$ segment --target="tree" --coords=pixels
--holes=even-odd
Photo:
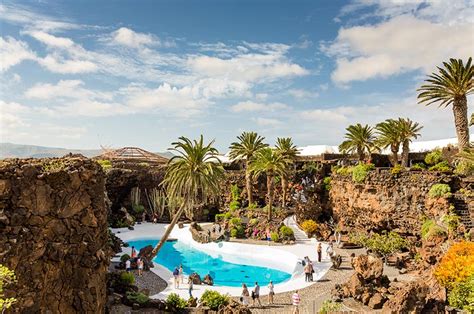
[[[214,140],[205,146],[202,134],[199,140],[192,141],[185,137],[180,137],[178,142],[171,143],[175,147],[170,149],[178,154],[170,159],[162,184],[166,191],[169,199],[169,203],[174,203],[179,207],[166,231],[153,251],[152,256],[156,255],[168,238],[173,228],[181,216],[186,209],[193,209],[196,204],[216,197],[219,193],[219,182],[223,175],[224,170],[220,161],[217,157],[218,152],[213,146]]]
[[[287,138],[277,138],[277,142],[276,147],[277,152],[289,161],[288,166],[294,163],[296,157],[299,153],[291,138],[289,137]],[[284,173],[280,174],[281,179],[282,191],[282,207],[285,208],[286,204],[288,184],[288,168]]]
[[[385,149],[385,148],[389,147],[392,155],[392,162],[393,166],[398,165],[398,153],[402,141],[399,127],[397,121],[390,119],[389,119],[377,124],[375,128],[377,134],[377,138],[376,142],[378,147]]]
[[[420,93],[418,94],[419,104],[423,103],[427,105],[438,103],[439,107],[452,105],[458,142],[459,152],[469,147],[469,135],[467,109],[467,95],[472,94],[474,90],[473,75],[474,77],[474,65],[471,64],[473,58],[469,58],[465,65],[461,59],[455,59],[451,58],[449,62],[443,62],[444,68],[437,67],[439,73],[433,73],[425,80],[426,84],[422,85],[418,90]]]
[[[250,165],[250,168],[253,173],[255,178],[259,177],[262,173],[266,173],[267,185],[267,197],[268,201],[267,205],[268,209],[268,220],[271,221],[272,217],[272,207],[274,196],[274,178],[275,174],[279,173],[280,174],[285,172],[290,159],[288,159],[276,151],[276,150],[266,147],[259,150]]]
[[[420,136],[419,132],[423,127],[417,123],[407,118],[399,118],[397,121],[398,131],[399,129],[400,136],[402,143],[402,166],[407,168],[409,159],[409,146],[412,139],[416,139]]]
[[[230,147],[230,158],[234,160],[239,159],[245,159],[246,169],[245,175],[247,195],[249,204],[249,206],[253,203],[252,186],[252,176],[250,168],[250,164],[259,150],[265,147],[269,146],[263,142],[265,138],[261,136],[254,132],[244,132],[236,138],[240,141],[231,143]]]
[[[360,161],[364,161],[366,153],[370,155],[370,154],[376,147],[375,143],[376,137],[375,139],[373,128],[367,125],[363,126],[359,124],[347,126],[345,136],[346,140],[340,144],[339,149],[342,153],[356,153]]]

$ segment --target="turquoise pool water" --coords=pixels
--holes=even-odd
[[[155,259],[154,261],[162,265],[172,272],[176,266],[183,265],[183,270],[186,275],[196,272],[203,278],[206,274],[210,274],[214,280],[214,284],[220,286],[240,286],[244,283],[251,287],[257,281],[261,287],[268,284],[271,279],[274,284],[283,282],[291,278],[291,274],[275,269],[258,266],[244,265],[226,262],[219,258],[215,258],[188,245],[176,241],[174,242],[166,242]],[[128,242],[130,246],[134,246],[137,250],[148,245],[155,246],[159,240],[137,240]]]

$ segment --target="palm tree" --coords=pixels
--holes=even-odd
[[[419,102],[428,105],[435,103],[445,107],[452,105],[458,142],[459,152],[470,146],[469,139],[469,135],[467,111],[467,95],[472,94],[474,90],[473,75],[474,77],[474,65],[471,64],[472,58],[470,57],[465,65],[461,59],[455,59],[451,58],[449,62],[443,62],[444,68],[438,67],[439,73],[433,73],[424,81],[428,83],[423,85],[417,90],[420,92],[418,96]]]
[[[224,170],[220,161],[217,157],[218,152],[213,146],[214,140],[205,146],[202,134],[199,140],[192,141],[185,137],[180,137],[178,142],[171,143],[175,147],[171,149],[179,155],[170,158],[164,179],[162,184],[166,190],[170,203],[176,203],[179,208],[165,232],[160,241],[154,249],[152,253],[152,258],[156,255],[168,238],[173,228],[185,210],[191,210],[196,204],[216,197],[219,193],[219,182],[223,175]]]
[[[288,165],[293,164],[299,152],[296,147],[292,141],[291,137],[286,138],[277,138],[277,142],[276,147],[277,153],[281,154],[283,157],[289,161]],[[288,171],[286,171],[280,175],[281,179],[282,191],[282,207],[285,208],[286,206],[287,193],[288,181]]]
[[[373,128],[367,125],[363,126],[358,123],[358,124],[350,126],[346,128],[345,141],[339,145],[339,150],[343,153],[355,153],[358,155],[359,161],[364,161],[366,153],[370,155],[370,154],[376,147],[375,139]]]
[[[423,127],[418,124],[418,123],[411,120],[407,118],[399,118],[397,121],[398,131],[399,129],[400,136],[402,143],[402,166],[407,168],[409,159],[409,146],[412,139],[416,139],[420,136],[419,132]]]
[[[390,119],[389,119],[377,124],[375,128],[377,134],[377,138],[376,142],[378,147],[385,149],[385,148],[389,147],[392,155],[392,162],[393,166],[398,165],[398,153],[402,141],[401,139],[400,132],[397,121]]]
[[[244,132],[236,138],[240,141],[231,143],[230,147],[230,158],[234,160],[239,159],[245,159],[246,167],[245,177],[247,194],[249,205],[253,204],[252,185],[252,179],[250,167],[250,164],[254,158],[257,151],[268,146],[268,144],[263,143],[265,138],[261,136],[254,132]]]
[[[272,208],[274,196],[274,178],[275,174],[281,174],[286,171],[289,160],[275,150],[267,147],[266,147],[259,150],[250,165],[250,169],[254,174],[255,179],[264,172],[266,174],[267,184],[267,195],[268,201],[267,205],[268,209],[268,221],[271,221],[272,217]]]

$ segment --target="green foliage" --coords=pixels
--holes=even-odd
[[[442,161],[429,168],[430,171],[446,172],[450,172],[452,169],[449,165],[447,161]]]
[[[230,230],[230,236],[234,238],[243,238],[245,234],[245,230],[242,225],[238,225]]]
[[[215,221],[218,222],[224,221],[224,218],[225,214],[216,214],[215,217]]]
[[[449,305],[458,309],[464,310],[469,313],[474,313],[474,275],[471,275],[467,280],[456,284],[450,292],[449,290],[448,297]]]
[[[409,169],[416,170],[424,170],[426,169],[426,165],[423,163],[416,163]]]
[[[258,224],[259,220],[257,218],[254,218],[250,219],[248,224],[251,226],[254,226]]]
[[[290,238],[294,237],[294,233],[292,229],[290,227],[286,226],[281,226],[279,230],[280,234],[282,238]]]
[[[423,222],[421,229],[421,235],[423,239],[429,239],[433,237],[442,237],[446,236],[446,230],[442,227],[437,224],[434,220],[428,219]]]
[[[241,205],[239,201],[234,200],[229,203],[229,209],[232,211],[234,211],[240,208]]]
[[[361,183],[364,181],[369,172],[370,171],[374,169],[376,167],[372,164],[363,164],[361,163],[356,166],[352,168],[352,179],[354,182]]]
[[[317,230],[317,223],[313,220],[305,220],[301,225],[302,228],[306,233],[309,236],[313,235]]]
[[[17,281],[15,273],[4,265],[0,264],[0,309],[1,313],[5,313],[3,312],[10,308],[11,308],[12,305],[17,302],[17,298],[5,298],[4,291],[3,293],[4,286],[14,283]]]
[[[321,308],[320,308],[318,313],[321,314],[327,314],[340,311],[342,308],[342,304],[331,300],[325,300],[323,303]]]
[[[141,292],[129,291],[127,292],[126,293],[126,297],[128,301],[132,303],[136,303],[142,305],[146,304],[149,300],[149,297]]]
[[[234,200],[239,201],[241,192],[237,184],[233,184],[231,187],[231,199]]]
[[[207,306],[212,310],[218,310],[219,307],[227,305],[229,302],[230,298],[228,295],[220,294],[219,292],[212,290],[206,290],[203,294],[200,299],[203,304]]]
[[[429,153],[425,156],[425,163],[428,165],[434,165],[439,163],[442,161],[443,161],[442,151],[440,149],[436,149]]]
[[[97,161],[100,165],[104,171],[106,171],[112,168],[112,164],[110,160],[97,160]]]
[[[404,169],[401,165],[398,165],[394,166],[391,170],[391,174],[393,175],[397,175],[403,171]]]
[[[328,176],[323,179],[323,185],[325,190],[328,191],[331,189],[331,177]]]
[[[242,222],[240,218],[236,217],[235,217],[231,219],[230,218],[229,225],[230,223],[230,227],[236,227],[241,226]]]
[[[456,165],[454,172],[455,173],[459,175],[470,176],[474,175],[474,162],[472,162],[465,160],[460,160]]]
[[[126,254],[124,254],[120,257],[120,261],[123,262],[125,262],[130,259],[130,255]]]
[[[66,165],[63,160],[58,159],[54,159],[42,165],[42,172],[47,172],[52,173],[61,171],[66,169]]]
[[[351,241],[357,244],[362,245],[383,256],[386,256],[408,247],[409,243],[397,233],[393,231],[387,233],[385,232],[381,234],[375,233],[368,235],[363,234],[359,234],[351,235]]]
[[[142,214],[145,210],[144,206],[140,204],[133,204],[132,206],[134,213],[138,215]]]
[[[121,272],[120,276],[120,280],[121,284],[126,285],[133,285],[135,282],[135,278],[133,274],[134,273],[125,272]]]
[[[336,165],[335,169],[335,173],[339,175],[347,176],[352,175],[352,173],[353,167],[343,167],[345,166],[337,167]]]
[[[459,225],[460,221],[460,217],[455,213],[453,212],[449,212],[451,213],[446,214],[442,217],[442,221],[447,227],[449,232],[452,232],[456,230]]]
[[[179,296],[178,294],[174,293],[170,293],[167,298],[166,297],[165,304],[171,309],[176,309],[180,310],[185,308],[187,305],[187,301]]]
[[[250,203],[248,207],[248,209],[254,210],[252,209],[258,209],[258,204],[256,203]]]
[[[430,189],[428,195],[432,198],[445,198],[451,196],[451,189],[449,185],[440,183],[438,184],[434,184]]]
[[[280,238],[278,233],[276,232],[271,232],[270,236],[272,241],[275,242],[279,242]]]
[[[363,126],[359,123],[355,125],[351,125],[346,128],[345,141],[340,144],[338,149],[344,154],[348,153],[351,154],[357,154],[360,160],[364,160],[366,154],[370,154],[374,150],[375,146],[375,142],[376,138],[374,133],[374,129],[368,125]]]

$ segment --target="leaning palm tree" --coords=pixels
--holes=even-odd
[[[363,126],[358,123],[358,124],[350,126],[346,128],[345,141],[339,145],[339,150],[343,153],[357,154],[359,161],[363,161],[365,158],[367,152],[368,156],[376,148],[375,137],[374,133],[373,128],[367,125]]]
[[[277,138],[276,151],[280,154],[289,161],[288,166],[293,164],[299,152],[293,142],[290,136],[289,138]],[[282,207],[285,208],[286,204],[288,184],[288,175],[289,169],[285,169],[288,170],[280,175],[281,179],[282,193]]]
[[[218,151],[213,147],[214,141],[206,145],[203,140],[202,134],[199,140],[192,141],[185,137],[180,137],[178,142],[171,143],[174,147],[170,149],[178,154],[170,159],[162,185],[165,189],[170,202],[176,204],[178,209],[173,218],[159,242],[152,252],[152,256],[156,255],[168,238],[173,228],[185,210],[190,210],[197,204],[213,198],[217,196],[219,192],[219,182],[223,175],[224,170],[220,161],[217,157]]]
[[[420,130],[424,127],[417,123],[407,118],[399,118],[397,121],[398,129],[401,137],[402,145],[402,166],[407,168],[409,159],[409,147],[410,143],[413,139],[417,139],[420,135]]]
[[[443,62],[444,68],[438,67],[439,73],[433,73],[424,81],[428,83],[423,85],[417,90],[420,92],[418,96],[419,102],[427,105],[438,103],[440,107],[452,105],[458,142],[459,152],[469,147],[469,135],[467,109],[467,95],[474,93],[474,84],[473,80],[474,74],[474,65],[471,64],[472,58],[470,57],[465,65],[461,59],[452,59],[448,62]]]
[[[231,143],[230,147],[230,157],[232,160],[241,159],[245,159],[246,167],[245,177],[247,194],[249,206],[253,204],[252,185],[252,177],[250,168],[250,164],[254,158],[258,150],[268,146],[268,145],[263,142],[265,138],[261,136],[254,132],[244,132],[236,138],[240,141]]]
[[[391,161],[394,166],[398,165],[398,153],[402,140],[401,141],[400,130],[397,121],[392,119],[388,119],[384,121],[377,124],[375,128],[377,135],[376,143],[378,147],[384,149],[389,147],[392,155]]]
[[[268,221],[271,221],[272,217],[272,208],[274,197],[274,178],[275,174],[281,174],[286,171],[289,160],[275,150],[267,147],[259,150],[250,165],[250,168],[253,173],[255,178],[259,177],[262,173],[266,173],[267,185],[267,197],[268,201],[267,205],[268,209]]]

